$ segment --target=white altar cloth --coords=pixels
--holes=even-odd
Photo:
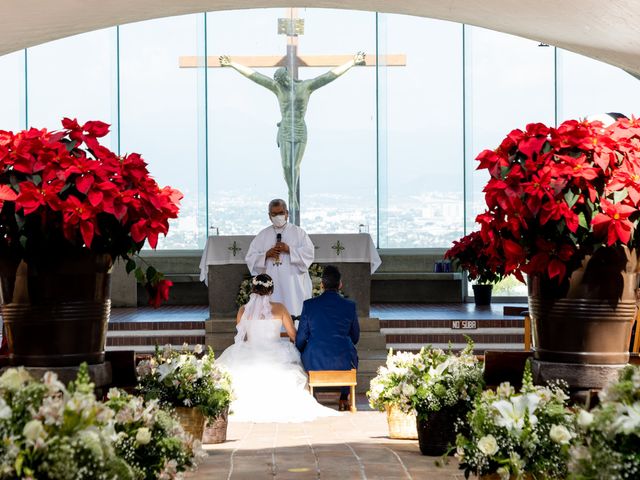
[[[310,238],[315,247],[315,253],[314,262],[325,263],[369,263],[373,274],[381,264],[381,260],[371,237],[368,233],[357,233],[355,234],[310,234]],[[233,236],[210,236],[205,246],[200,263],[200,280],[207,283],[207,272],[210,265],[245,264],[245,257],[254,235],[235,235]]]

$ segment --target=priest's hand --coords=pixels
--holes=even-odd
[[[278,259],[280,254],[280,250],[275,247],[273,247],[266,252],[265,257],[268,258]]]
[[[277,242],[275,246],[276,249],[281,253],[289,253],[290,251],[289,247],[286,243],[282,242]]]

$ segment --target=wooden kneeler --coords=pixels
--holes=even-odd
[[[312,371],[308,371],[309,379],[309,389],[311,394],[313,395],[313,389],[317,387],[341,387],[350,386],[350,412],[356,412],[357,410],[355,400],[355,387],[357,384],[356,376],[357,372],[356,368],[351,370],[334,370]]]

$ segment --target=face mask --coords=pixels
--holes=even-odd
[[[279,228],[283,227],[286,223],[285,215],[278,215],[274,217],[271,217],[271,221],[275,227]]]

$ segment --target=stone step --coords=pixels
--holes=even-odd
[[[359,351],[362,350],[379,350],[383,352],[387,350],[387,344],[385,336],[379,332],[361,332],[359,341],[357,346]]]

